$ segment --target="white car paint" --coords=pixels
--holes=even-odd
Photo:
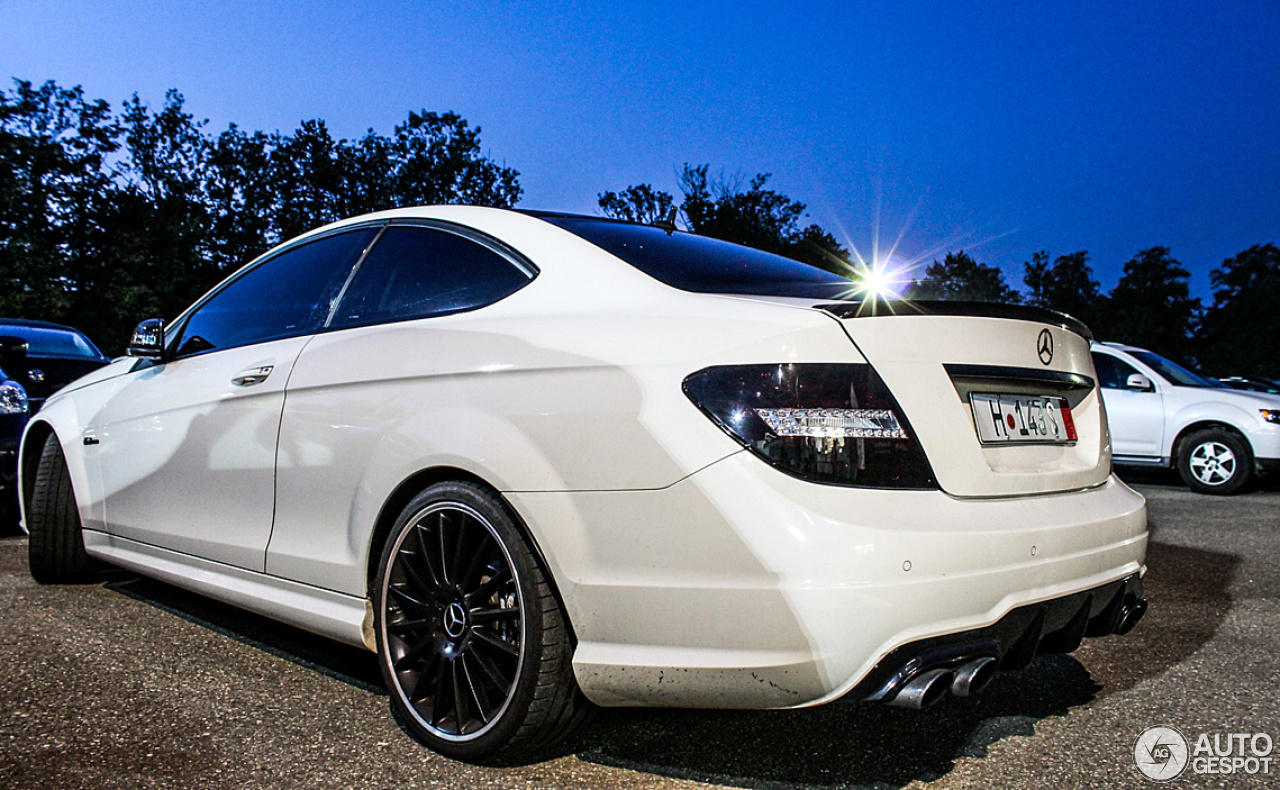
[[[1109,474],[1110,452],[1098,390],[1088,387],[1073,407],[1079,439],[1074,445],[981,446],[970,409],[942,364],[983,365],[1044,371],[1093,381],[1087,340],[1054,324],[995,318],[910,315],[838,319],[807,301],[689,293],[666,286],[574,235],[532,216],[480,207],[429,207],[384,212],[376,218],[426,218],[454,222],[501,240],[538,266],[539,276],[512,296],[473,312],[338,331],[190,357],[136,371],[124,360],[50,399],[27,432],[54,429],[68,458],[89,554],[371,650],[368,612],[370,568],[381,550],[372,534],[389,501],[419,472],[451,468],[497,488],[523,521],[546,561],[578,640],[573,669],[584,692],[598,704],[789,708],[823,702],[849,692],[890,650],[914,640],[992,624],[1014,608],[1142,574],[1147,536],[1143,499]],[[710,365],[871,362],[915,428],[940,484],[932,492],[858,489],[802,481],[768,466],[714,424],[680,390],[685,377]],[[229,383],[237,372],[266,363],[275,367],[265,386],[245,396]],[[1047,366],[1036,355],[1037,336],[1052,332],[1058,349]],[[101,445],[83,445],[84,433],[95,431]]]
[[[1115,343],[1094,343],[1093,351],[1119,360],[1134,368],[1151,382],[1152,390],[1101,388],[1112,436],[1113,449],[1117,463],[1170,466],[1175,461],[1178,440],[1197,428],[1218,425],[1228,426],[1246,438],[1256,459],[1266,462],[1280,461],[1280,425],[1263,419],[1262,410],[1280,411],[1280,396],[1223,387],[1200,387],[1178,386],[1134,354],[1144,349]]]

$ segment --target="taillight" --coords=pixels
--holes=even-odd
[[[727,433],[760,458],[788,474],[815,482],[859,487],[937,489],[935,476],[899,405],[869,364],[782,364],[721,366],[704,369],[687,377],[682,386],[687,396]]]

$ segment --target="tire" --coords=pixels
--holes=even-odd
[[[1236,434],[1222,429],[1203,429],[1190,434],[1180,443],[1177,458],[1177,469],[1182,478],[1193,492],[1216,495],[1229,495],[1238,492],[1249,482],[1253,474],[1254,460],[1248,442]]]
[[[430,486],[405,507],[390,533],[381,556],[374,593],[376,636],[380,667],[390,695],[392,711],[403,726],[427,746],[449,758],[473,762],[504,762],[545,749],[569,733],[588,707],[575,682],[571,664],[573,645],[566,618],[544,572],[512,517],[495,492],[470,483],[446,482]]]
[[[50,433],[42,449],[27,510],[27,526],[29,534],[29,564],[32,577],[41,584],[87,583],[98,580],[97,565],[84,551],[82,527],[68,469],[57,436]]]

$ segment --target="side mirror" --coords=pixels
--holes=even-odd
[[[159,318],[153,318],[141,322],[136,328],[126,351],[128,356],[146,359],[160,360],[163,356],[164,346],[164,320]]]
[[[1154,391],[1154,385],[1149,378],[1142,374],[1135,373],[1128,376],[1126,383],[1126,388],[1134,390],[1149,392]]]
[[[28,341],[22,338],[14,336],[0,336],[0,360],[4,360],[15,361],[23,359],[27,356],[29,346]]]

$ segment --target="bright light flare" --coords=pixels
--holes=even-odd
[[[904,265],[897,264],[890,260],[874,261],[869,265],[856,266],[851,278],[860,296],[881,300],[893,300],[901,298],[903,294],[911,285],[910,268]]]

